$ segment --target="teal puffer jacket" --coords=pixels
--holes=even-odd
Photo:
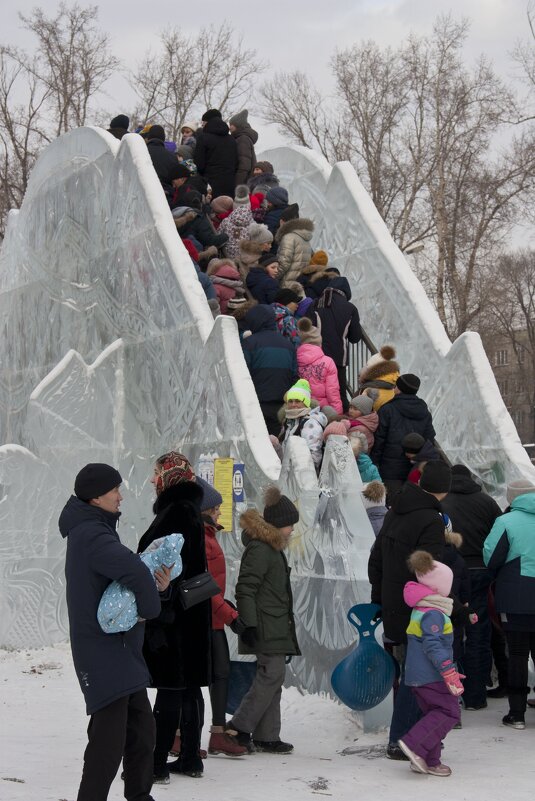
[[[511,511],[497,518],[484,544],[483,557],[485,564],[496,573],[495,603],[498,613],[524,614],[535,615],[535,493],[526,493],[515,498],[511,505]]]

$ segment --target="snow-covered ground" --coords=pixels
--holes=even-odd
[[[386,734],[362,734],[348,710],[327,699],[301,695],[294,689],[283,692],[283,737],[294,743],[296,752],[285,757],[257,754],[235,760],[223,757],[207,757],[203,779],[172,776],[170,786],[153,788],[155,801],[174,801],[184,797],[191,801],[272,801],[276,799],[298,801],[323,796],[342,801],[375,799],[395,793],[396,801],[428,801],[430,793],[460,801],[479,801],[504,798],[519,801],[532,798],[535,785],[535,710],[528,710],[526,731],[509,730],[500,723],[507,706],[506,700],[491,701],[487,710],[463,713],[463,729],[449,733],[443,760],[453,768],[453,777],[446,779],[413,774],[406,763],[389,761],[382,756]],[[0,715],[0,801],[75,801],[86,738],[87,720],[81,695],[72,666],[68,644],[36,650],[0,651],[1,710]],[[109,795],[110,801],[122,799],[122,782],[117,778]]]

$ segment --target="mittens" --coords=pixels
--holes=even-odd
[[[247,628],[245,623],[242,618],[238,616],[230,623],[230,627],[233,632],[238,635],[242,635]]]
[[[459,696],[464,693],[464,688],[461,679],[466,677],[462,674],[459,674],[457,670],[453,667],[440,673],[450,693],[455,696]]]
[[[256,627],[246,627],[240,636],[242,640],[245,644],[251,648],[255,647],[257,631]]]

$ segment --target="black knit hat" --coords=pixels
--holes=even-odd
[[[276,528],[281,528],[292,525],[298,522],[299,518],[299,513],[297,509],[290,499],[280,493],[280,490],[274,486],[270,486],[266,492],[265,497],[265,506],[263,516],[266,522],[272,525]]]
[[[456,464],[451,467],[451,471],[452,475],[459,475],[469,477],[471,477],[471,472],[469,468],[462,464]]]
[[[165,142],[165,133],[164,128],[160,125],[152,125],[149,130],[147,134],[147,140],[157,139]]]
[[[222,115],[220,111],[216,109],[208,109],[202,116],[202,121],[206,122],[213,118],[222,118]]]
[[[291,289],[287,288],[283,288],[278,290],[274,298],[274,302],[283,305],[290,303],[295,303],[299,304],[301,299],[298,294]]]
[[[110,128],[119,128],[123,129],[128,130],[130,122],[129,117],[123,114],[119,114],[111,120],[110,124]]]
[[[404,452],[417,453],[422,448],[425,443],[425,438],[421,435],[416,432],[411,432],[405,436],[402,440],[401,444]]]
[[[421,488],[430,493],[449,493],[451,486],[451,471],[448,465],[441,461],[434,461],[426,463],[423,469],[419,484]]]
[[[170,166],[168,173],[168,177],[171,181],[176,179],[183,178],[190,178],[191,174],[188,168],[183,164],[181,164],[177,161],[176,165]]]
[[[403,374],[397,379],[396,384],[401,393],[407,394],[416,395],[419,389],[421,383],[419,377],[413,374]]]
[[[267,253],[261,257],[258,261],[258,265],[264,268],[274,263],[278,262],[276,254],[271,253]]]
[[[113,467],[103,463],[90,463],[81,469],[77,475],[75,480],[74,489],[75,494],[80,500],[87,501],[101,496],[107,493],[122,483],[122,478],[119,472]]]

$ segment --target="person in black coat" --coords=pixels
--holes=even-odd
[[[139,542],[138,551],[143,551],[155,540],[174,532],[182,533],[184,540],[181,556],[183,569],[179,577],[171,582],[169,597],[162,601],[161,616],[147,624],[143,652],[151,677],[151,686],[158,688],[154,710],[156,725],[156,744],[154,752],[154,770],[155,782],[168,783],[170,771],[193,776],[202,776],[203,766],[199,753],[204,707],[200,687],[210,685],[211,659],[210,647],[211,629],[211,609],[209,599],[186,610],[182,609],[178,584],[182,581],[204,572],[207,568],[205,549],[204,528],[200,508],[204,490],[195,482],[195,474],[188,460],[182,454],[172,451],[157,459],[152,480],[155,486],[157,496],[154,505],[155,518]],[[167,766],[167,756],[172,746],[179,723],[181,732],[181,752],[177,761]]]
[[[481,486],[473,479],[468,468],[463,465],[453,465],[452,470],[452,484],[450,492],[442,505],[451,520],[453,528],[462,535],[463,541],[460,552],[468,567],[470,576],[470,606],[478,617],[478,622],[466,628],[463,668],[465,675],[463,701],[466,707],[472,709],[481,709],[487,706],[487,692],[486,687],[490,677],[492,666],[492,652],[491,648],[492,626],[488,605],[488,594],[492,579],[492,575],[483,562],[483,545],[495,521],[501,514],[501,509],[493,498],[483,491]]]
[[[165,148],[165,133],[163,127],[159,125],[153,125],[149,130],[146,141],[147,149],[157,175],[169,200],[172,196],[174,191],[172,185],[176,170],[177,164],[177,157]]]
[[[279,267],[276,254],[267,254],[260,258],[257,266],[251,267],[246,278],[246,283],[247,289],[250,295],[261,304],[269,304],[273,303],[280,288],[280,284],[277,277]]]
[[[65,572],[71,647],[75,669],[86,703],[87,713],[91,716],[78,801],[105,800],[123,758],[126,797],[149,801],[153,770],[152,757],[154,742],[152,715],[146,690],[151,679],[141,652],[145,623],[139,622],[129,631],[115,634],[104,633],[97,620],[97,610],[105,589],[115,579],[134,593],[140,618],[154,618],[161,612],[158,591],[168,588],[170,571],[157,571],[154,579],[146,565],[126,547],[121,544],[116,529],[119,516],[121,476],[117,470],[107,464],[88,464],[78,474],[75,481],[75,495],[69,499],[59,518],[60,533],[67,541]]]
[[[238,160],[236,140],[230,134],[229,126],[221,119],[221,113],[217,110],[213,109],[206,112],[202,118],[204,128],[197,136],[194,154],[194,160],[199,173],[211,186],[213,199],[223,194],[234,198],[235,180]]]
[[[348,343],[357,344],[362,337],[362,332],[357,308],[350,302],[347,290],[335,288],[331,286],[325,289],[320,298],[314,301],[305,314],[320,331],[322,338],[322,347],[325,354],[333,359],[337,367],[340,392],[344,414],[349,408],[349,403],[347,390],[346,369],[348,362]]]
[[[392,643],[399,644],[395,654],[401,666],[400,684],[395,699],[387,755],[394,759],[402,759],[397,743],[419,718],[420,713],[414,697],[404,681],[404,669],[407,627],[411,616],[411,610],[404,601],[403,590],[406,583],[415,579],[407,564],[408,557],[416,550],[428,551],[437,562],[441,560],[445,544],[445,526],[440,503],[450,489],[451,473],[449,467],[441,462],[430,462],[424,466],[419,486],[407,482],[394,498],[371,552],[368,565],[368,574],[371,587],[371,602],[379,604],[384,627],[384,635]]]
[[[297,279],[303,284],[306,295],[314,300],[320,298],[323,293],[329,286],[343,291],[347,299],[351,301],[351,290],[347,278],[343,277],[336,268],[329,268],[323,271],[317,271],[309,275],[301,276]]]
[[[370,455],[377,467],[388,491],[389,500],[407,478],[412,465],[407,457],[402,443],[407,434],[414,433],[420,434],[425,440],[434,441],[435,432],[432,422],[432,417],[425,401],[416,395],[420,385],[420,378],[411,374],[404,374],[397,379],[394,398],[379,408],[379,424],[374,436],[374,444]]]
[[[280,433],[281,425],[276,414],[284,402],[284,395],[298,378],[296,349],[292,343],[278,332],[274,309],[269,305],[256,305],[249,310],[241,322],[242,327],[245,332],[242,341],[242,348],[269,433],[276,436]],[[248,337],[247,331],[252,332]]]

